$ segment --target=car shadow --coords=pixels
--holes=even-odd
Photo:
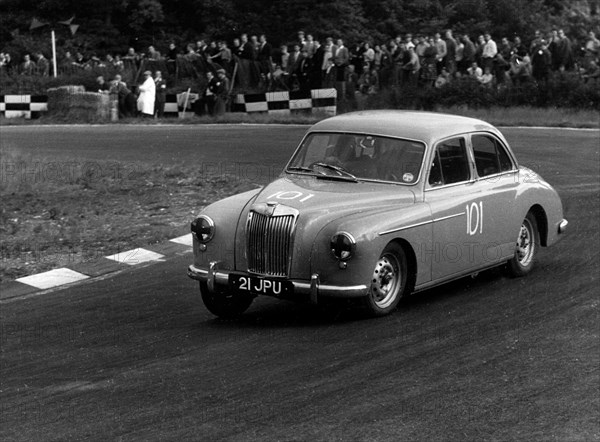
[[[404,300],[402,306],[407,308],[414,307],[444,299],[464,295],[475,295],[486,289],[490,290],[503,280],[508,279],[502,267],[496,267],[491,269],[485,270],[471,276],[462,277],[458,279],[411,295],[408,299]]]
[[[506,277],[500,267],[481,272],[474,278],[468,276],[415,294],[402,301],[397,310],[386,316],[379,318],[374,318],[367,315],[359,303],[348,301],[331,302],[324,305],[315,305],[262,297],[257,298],[247,312],[235,319],[212,318],[202,324],[206,327],[224,330],[246,328],[301,328],[328,327],[353,323],[376,321],[389,321],[396,322],[399,315],[405,315],[422,309],[428,304],[441,302],[453,298],[464,296],[477,296],[488,288],[495,290]]]

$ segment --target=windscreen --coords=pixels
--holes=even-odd
[[[335,133],[313,133],[307,136],[288,166],[287,171],[293,173],[313,173],[317,175],[331,175],[342,172],[361,180],[391,181],[406,184],[414,184],[418,180],[425,149],[425,145],[421,142],[363,134]]]

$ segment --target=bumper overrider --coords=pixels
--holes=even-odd
[[[312,303],[316,303],[320,297],[341,298],[355,298],[366,296],[368,292],[368,285],[360,285],[344,286],[320,284],[319,275],[315,273],[311,275],[311,280],[305,280],[285,279],[285,281],[293,287],[293,296],[299,298],[308,297]],[[191,278],[202,282],[206,282],[209,291],[214,292],[217,287],[235,289],[234,287],[230,287],[230,275],[254,276],[247,273],[221,269],[220,262],[211,262],[208,269],[199,268],[193,265],[189,266],[187,274]],[[252,293],[257,295],[262,293]]]
[[[564,234],[566,230],[568,225],[568,221],[565,219],[563,219],[559,222],[558,227],[558,233],[560,234]]]

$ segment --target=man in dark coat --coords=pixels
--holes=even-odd
[[[162,118],[164,115],[164,111],[166,100],[166,82],[162,75],[161,71],[156,70],[155,75],[154,79],[156,87],[155,104],[155,113],[158,118]]]
[[[532,55],[532,75],[536,81],[540,84],[544,84],[547,82],[552,64],[552,57],[550,52],[548,49],[548,45],[545,40],[541,40],[539,45],[535,51]]]
[[[230,82],[228,78],[224,69],[218,69],[217,72],[217,81],[215,84],[216,88],[215,92],[216,98],[214,111],[215,115],[222,115],[226,112],[229,99]]]
[[[556,42],[556,50],[555,52],[556,60],[553,60],[557,69],[561,70],[568,70],[572,69],[573,65],[573,59],[572,44],[569,38],[565,35],[564,30],[560,29],[558,31],[558,39]]]
[[[319,41],[315,40],[314,43],[314,53],[311,59],[311,70],[309,83],[311,89],[320,89],[322,84],[322,69],[324,58],[324,49],[321,45]]]
[[[302,49],[300,60],[298,66],[297,73],[296,71],[299,84],[301,90],[305,90],[310,89],[310,76],[312,69],[311,59],[308,57],[308,53],[307,49]]]
[[[116,93],[118,97],[119,118],[128,117],[135,115],[136,107],[136,102],[135,95],[130,91],[125,82],[122,81],[122,76],[117,74],[113,81],[110,89],[110,93]]]
[[[267,75],[273,71],[272,52],[272,45],[268,42],[265,34],[261,34],[259,38],[259,49],[257,58],[260,64],[260,70],[261,74]]]

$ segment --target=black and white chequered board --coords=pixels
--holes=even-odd
[[[7,118],[16,118],[23,117],[27,119],[35,118],[39,117],[40,113],[48,111],[47,102],[48,98],[44,95],[0,95],[0,115],[4,116]]]
[[[234,96],[230,108],[230,112],[262,113],[288,115],[295,112],[319,112],[331,115],[336,115],[337,90],[333,89],[323,89],[300,91],[283,91],[253,94],[239,94]],[[42,112],[48,112],[48,97],[44,95],[0,95],[0,115],[9,118],[38,118]],[[192,103],[198,98],[198,94],[189,94],[186,112],[184,112],[185,93],[175,95],[171,94],[167,95],[165,106],[165,116],[182,116],[186,113],[191,117],[192,113]]]

